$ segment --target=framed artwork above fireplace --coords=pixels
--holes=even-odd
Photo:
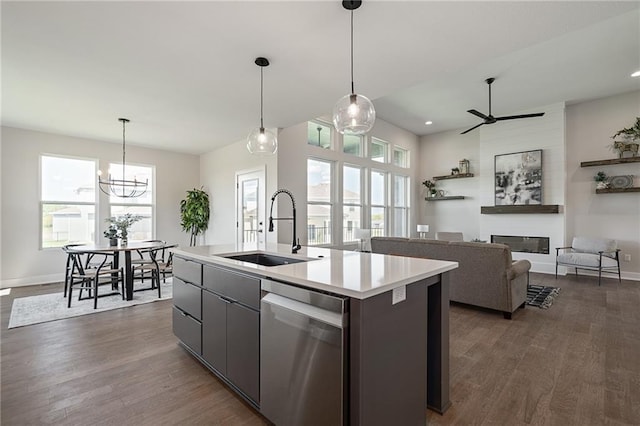
[[[507,154],[495,155],[495,161],[494,165],[495,175],[495,206],[510,205],[542,205],[542,150],[527,151]]]

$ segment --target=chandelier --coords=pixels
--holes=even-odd
[[[122,179],[114,179],[110,172],[108,179],[104,181],[100,176],[99,181],[99,187],[102,192],[110,196],[112,195],[121,198],[132,198],[139,197],[146,193],[148,185],[148,178],[144,181],[138,180],[134,177],[134,180],[127,180],[125,172],[125,156],[126,152],[125,145],[125,125],[131,120],[124,118],[117,119],[122,122],[123,130],[122,167]]]

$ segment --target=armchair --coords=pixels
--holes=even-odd
[[[598,271],[598,285],[601,285],[601,276],[603,272],[608,273],[617,273],[620,282],[621,278],[619,256],[620,249],[617,248],[617,241],[610,239],[583,237],[574,237],[570,247],[560,247],[556,248],[556,280],[557,278],[558,266],[575,267],[575,274],[578,275],[578,269]]]

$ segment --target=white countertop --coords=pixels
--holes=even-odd
[[[292,254],[290,244],[268,244],[257,250],[255,243],[248,245],[211,245],[171,249],[175,254],[212,264],[220,265],[274,279],[297,284],[359,299],[363,299],[457,268],[459,263],[446,261],[337,250],[317,247],[302,247],[297,254]],[[314,259],[306,262],[274,266],[264,266],[226,258],[221,255],[258,252],[274,254],[284,257]]]

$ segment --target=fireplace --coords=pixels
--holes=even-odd
[[[518,236],[491,235],[491,243],[501,243],[509,246],[512,252],[538,253],[539,254],[549,254],[549,237]]]

